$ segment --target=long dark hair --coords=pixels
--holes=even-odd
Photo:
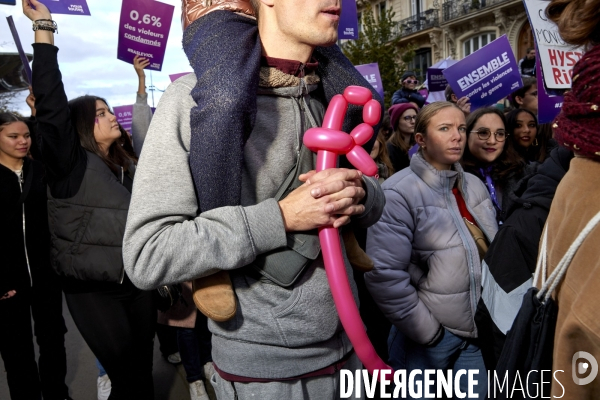
[[[506,130],[512,137],[511,142],[518,153],[526,162],[533,161],[542,163],[547,158],[548,154],[547,148],[549,139],[547,135],[541,134],[536,115],[530,111],[525,109],[516,109],[506,114]],[[528,113],[533,119],[536,125],[536,134],[535,141],[538,143],[535,145],[531,144],[528,148],[524,148],[515,141],[514,135],[514,131],[516,127],[518,116],[522,113]]]
[[[0,130],[4,129],[2,127],[6,125],[10,124],[14,122],[24,122],[24,120],[18,116],[12,113],[8,112],[0,112]]]
[[[500,187],[504,186],[510,177],[521,173],[525,167],[525,163],[513,147],[512,140],[506,137],[503,150],[499,157],[493,162],[492,166],[491,177]],[[466,172],[472,173],[483,179],[483,177],[479,169],[486,166],[471,153],[468,144],[468,139],[471,134],[476,134],[471,132],[479,119],[485,115],[492,114],[497,115],[501,120],[505,128],[507,124],[504,114],[496,107],[479,108],[470,114],[466,120],[467,130],[467,142],[461,163]]]
[[[109,106],[105,99],[96,96],[84,95],[69,101],[70,116],[72,125],[78,133],[82,147],[100,157],[113,172],[118,175],[120,172],[118,167],[122,167],[126,171],[129,167],[130,163],[137,161],[125,151],[121,145],[121,141],[117,140],[110,146],[106,155],[101,151],[94,137],[94,128],[96,116],[96,101],[100,100]]]

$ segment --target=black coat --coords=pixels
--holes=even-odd
[[[50,238],[48,225],[46,183],[46,176],[44,168],[40,162],[25,158],[23,169],[25,180],[31,179],[31,185],[24,201],[25,215],[25,235],[26,239],[24,243],[23,220],[23,206],[19,207],[21,192],[17,175],[7,167],[0,165],[0,265],[0,296],[11,290],[29,290],[31,283],[27,260],[28,257],[34,279],[40,270],[50,270]],[[26,256],[25,243],[27,248],[27,257]]]
[[[521,300],[521,286],[531,279],[535,270],[540,239],[557,186],[569,167],[573,154],[565,148],[559,147],[552,151],[549,158],[539,167],[536,173],[523,179],[515,189],[511,205],[507,210],[507,218],[496,235],[485,256],[483,268],[488,268],[494,283],[490,287],[485,281],[481,300],[479,302],[475,319],[477,324],[483,357],[488,369],[493,369],[497,362],[506,337],[495,322],[511,325],[510,315],[501,312],[495,313],[493,321],[490,312],[493,304],[488,305],[485,300],[487,293],[498,304],[509,304],[509,299]]]

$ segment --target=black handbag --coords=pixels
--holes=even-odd
[[[552,369],[555,330],[558,314],[558,306],[551,297],[552,294],[565,275],[568,267],[576,252],[592,229],[600,222],[600,212],[585,227],[560,261],[551,275],[546,279],[547,239],[547,225],[544,230],[540,253],[533,282],[535,286],[540,276],[542,286],[539,290],[535,287],[530,288],[524,296],[521,307],[508,333],[495,371],[491,371],[490,385],[494,384],[496,376],[499,384],[489,388],[492,397],[498,399],[526,399],[528,393],[542,393],[549,394],[552,380],[550,376]],[[522,383],[523,391],[519,390],[512,391],[513,385],[520,388]],[[500,386],[507,376],[507,383],[501,391]]]
[[[181,284],[175,284],[173,285],[164,285],[157,288],[154,292],[155,303],[158,310],[162,312],[166,312],[178,302],[182,302],[187,307],[187,303],[183,297]]]

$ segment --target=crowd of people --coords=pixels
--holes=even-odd
[[[520,63],[524,86],[509,96],[510,102],[472,110],[468,98],[458,98],[448,86],[446,100],[427,104],[414,72],[407,71],[366,148],[377,165],[379,175],[369,178],[342,159],[338,168],[315,172],[315,157],[301,141],[306,129],[322,126],[330,100],[350,85],[362,86],[379,96],[335,45],[340,11],[338,3],[270,1],[183,2],[184,48],[194,72],[169,85],[155,112],[148,106],[144,70],[150,61],[137,55],[133,62],[138,81],[131,133],[121,127],[105,99],[90,95],[67,100],[53,37],[57,27],[48,9],[39,0],[23,0],[23,13],[32,21],[35,38],[30,118],[0,112],[0,249],[6,258],[0,271],[0,348],[12,400],[68,400],[62,293],[77,329],[98,360],[98,399],[154,399],[152,371],[154,338],[157,334],[164,358],[184,366],[192,400],[209,400],[206,385],[211,384],[218,399],[340,399],[340,370],[358,370],[363,367],[340,320],[328,283],[317,230],[330,225],[340,230],[345,269],[368,334],[379,356],[395,370],[477,370],[480,378],[468,391],[466,374],[459,379],[460,390],[484,399],[488,393],[487,372],[496,368],[508,332],[535,273],[540,239],[546,225],[548,270],[550,274],[584,226],[600,209],[594,198],[600,149],[597,120],[600,116],[600,21],[597,16],[599,0],[551,0],[547,12],[566,42],[586,47],[587,52],[574,68],[573,85],[554,124],[539,124],[534,48]],[[570,371],[572,354],[582,350],[600,358],[596,304],[599,230],[591,231],[553,295],[559,307],[553,368]],[[594,398],[600,391],[597,380],[588,385],[552,384],[552,393],[567,398]],[[363,120],[361,108],[350,107],[342,125],[347,133]],[[39,345],[39,360],[35,358],[33,336]]]

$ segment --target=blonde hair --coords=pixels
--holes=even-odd
[[[430,123],[432,118],[440,111],[445,108],[451,107],[456,109],[462,112],[458,106],[453,103],[445,101],[441,101],[439,102],[435,102],[428,105],[421,109],[417,116],[415,123],[415,134],[420,133],[425,137],[427,133],[427,128]]]

